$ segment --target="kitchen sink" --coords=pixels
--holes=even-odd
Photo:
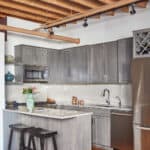
[[[112,105],[102,104],[90,104],[92,105],[88,105],[91,106],[104,107],[116,107]]]

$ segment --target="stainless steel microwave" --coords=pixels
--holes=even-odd
[[[47,83],[48,81],[48,67],[46,66],[37,66],[29,65],[25,65],[24,68],[24,82],[29,83],[35,82],[36,83]]]

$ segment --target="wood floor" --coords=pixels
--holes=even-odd
[[[97,148],[95,145],[94,147],[93,145],[92,150],[103,150],[105,149]]]

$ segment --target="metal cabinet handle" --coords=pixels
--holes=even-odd
[[[125,116],[133,116],[133,114],[123,113],[119,113],[113,112],[110,114],[114,115]]]

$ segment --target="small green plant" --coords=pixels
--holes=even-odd
[[[25,94],[29,94],[33,93],[33,89],[31,88],[23,88],[23,92],[21,93]]]

